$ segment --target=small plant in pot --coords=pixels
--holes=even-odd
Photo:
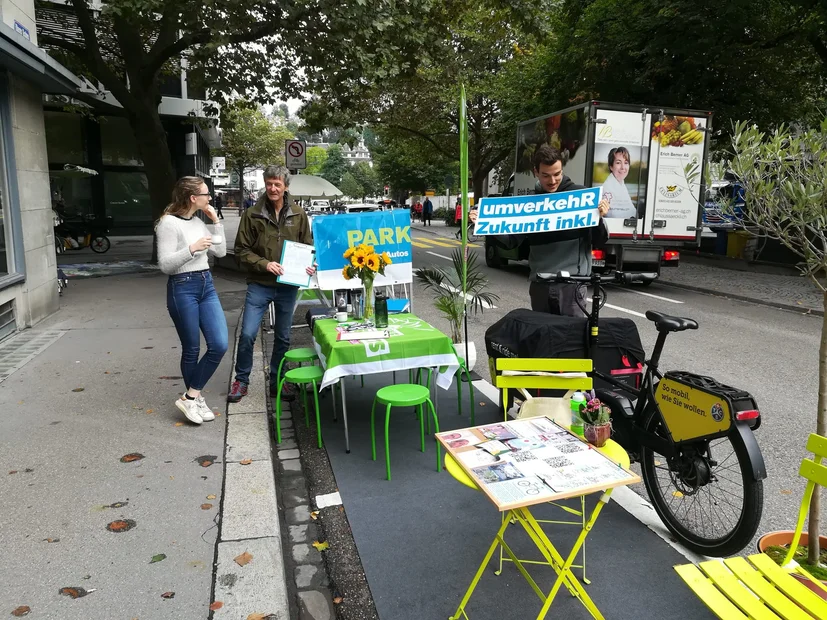
[[[581,405],[579,410],[579,414],[584,424],[584,434],[587,441],[596,447],[603,447],[610,438],[612,430],[611,417],[611,410],[598,399],[595,396],[594,390],[590,393],[586,393],[589,397],[586,403]]]
[[[452,254],[452,268],[448,269],[433,267],[418,270],[415,277],[425,288],[433,293],[435,308],[449,321],[452,341],[457,354],[464,359],[466,346],[462,342],[462,324],[465,313],[469,310],[480,312],[487,306],[492,306],[499,300],[499,296],[486,290],[489,281],[482,273],[475,253],[468,253],[466,277],[466,290],[467,296],[463,296],[462,287],[463,265],[463,252],[458,247]],[[469,351],[466,365],[469,371],[473,368],[476,355],[474,343],[468,342]]]

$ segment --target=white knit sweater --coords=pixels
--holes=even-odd
[[[160,220],[156,229],[159,267],[163,273],[171,275],[209,269],[208,254],[220,257],[226,256],[226,238],[224,234],[221,243],[214,243],[208,250],[196,252],[194,255],[190,253],[189,246],[200,238],[213,235],[202,220],[196,217],[187,219],[171,215],[165,215]]]

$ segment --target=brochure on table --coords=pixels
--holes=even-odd
[[[547,417],[537,417],[528,419],[492,424],[440,433],[435,436],[462,468],[501,511],[509,510],[555,500],[578,496],[640,481],[639,476],[615,463],[591,445]]]

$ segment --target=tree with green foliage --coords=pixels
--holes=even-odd
[[[303,172],[304,174],[320,175],[323,166],[328,157],[326,148],[316,146],[308,148],[306,152],[306,162],[307,166]]]
[[[244,189],[244,173],[247,168],[277,164],[284,164],[284,143],[293,136],[284,126],[277,127],[257,108],[246,102],[238,102],[224,110],[222,114],[223,144],[221,151],[226,158],[228,168],[239,174],[239,189]]]
[[[381,179],[390,183],[395,198],[400,199],[410,192],[421,193],[430,188],[443,192],[445,178],[450,175],[458,179],[458,162],[440,153],[430,153],[427,146],[411,139],[399,138],[393,131],[386,137],[383,130],[379,130],[377,134],[376,145],[372,153],[376,171],[380,184],[379,190],[383,190]]]
[[[372,197],[377,196],[381,193],[383,188],[377,173],[367,162],[363,161],[354,164],[351,168],[350,173],[362,189],[359,195],[363,201],[368,197]]]
[[[64,65],[111,93],[120,106],[105,105],[99,98],[79,93],[75,97],[110,114],[125,115],[134,133],[147,178],[155,219],[161,214],[175,181],[175,170],[158,109],[161,102],[161,85],[166,76],[178,74],[185,57],[190,93],[207,87],[210,99],[222,105],[239,93],[258,103],[272,103],[275,98],[298,97],[304,92],[334,93],[355,79],[382,79],[410,71],[422,47],[435,32],[441,32],[443,5],[432,0],[348,2],[329,0],[274,2],[267,0],[216,0],[205,3],[188,0],[108,0],[102,4],[91,0],[69,0],[64,4],[36,1],[39,44]]]
[[[344,174],[349,171],[349,166],[342,152],[342,148],[337,144],[331,144],[327,151],[327,158],[322,166],[320,175],[335,186],[338,187],[341,185]]]
[[[344,173],[339,188],[346,197],[363,199],[363,187],[350,171]]]

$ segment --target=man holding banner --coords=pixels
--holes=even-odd
[[[563,174],[561,153],[549,145],[541,145],[534,154],[533,167],[539,185],[534,194],[547,195],[543,200],[529,196],[515,196],[482,200],[479,211],[469,213],[470,220],[476,223],[474,235],[497,235],[497,242],[510,249],[524,242],[529,244],[530,285],[529,290],[532,310],[567,316],[583,316],[577,301],[578,294],[583,304],[582,294],[573,283],[545,282],[542,278],[564,271],[577,275],[590,275],[592,267],[592,247],[603,245],[609,236],[603,219],[610,207],[608,200],[600,198],[601,188],[586,188],[576,184]]]
[[[274,328],[274,343],[270,366],[270,395],[276,398],[280,378],[275,375],[280,363],[290,344],[290,332],[298,287],[279,283],[276,278],[285,272],[280,262],[284,240],[307,244],[313,243],[309,220],[303,208],[290,202],[288,192],[290,173],[284,166],[269,166],[264,169],[265,192],[254,205],[243,213],[235,240],[234,253],[239,264],[247,269],[247,288],[241,333],[239,340],[234,380],[228,398],[228,402],[239,402],[247,393],[253,358],[253,347],[263,316],[271,302],[275,304],[276,324]],[[295,386],[287,383],[281,397],[291,401],[295,395]],[[313,276],[316,267],[307,267],[307,274]]]

